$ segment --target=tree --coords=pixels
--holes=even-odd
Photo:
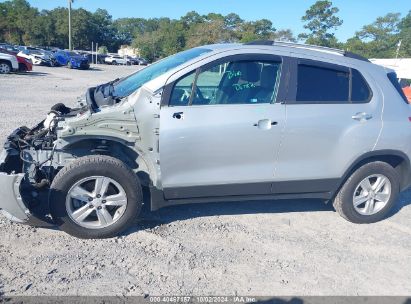
[[[161,50],[161,38],[159,34],[155,31],[153,32],[146,32],[141,35],[139,35],[134,39],[133,43],[133,47],[139,49],[141,56],[149,60],[150,61],[154,61],[161,57],[159,50]]]
[[[280,29],[280,30],[273,32],[270,37],[271,40],[281,41],[290,42],[296,42],[297,40],[294,36],[292,31],[289,29]]]
[[[143,34],[146,30],[146,25],[147,21],[142,18],[121,18],[114,21],[113,24],[114,30],[115,28],[116,38],[121,45],[131,44],[133,40],[136,35]]]
[[[92,15],[92,20],[91,24],[93,33],[91,38],[92,38],[94,42],[100,45],[105,45],[112,49],[117,49],[120,45],[116,38],[116,30],[113,24],[112,16],[108,12],[107,10],[101,9],[97,9]]]
[[[189,48],[207,44],[220,43],[230,41],[231,37],[230,33],[226,29],[224,24],[224,20],[219,19],[215,19],[204,23],[197,24],[191,27],[187,35],[187,47]]]
[[[180,21],[184,24],[185,28],[188,28],[196,24],[203,23],[205,20],[205,18],[196,12],[194,11],[189,11],[185,16],[181,17]]]
[[[33,23],[36,18],[38,14],[38,9],[32,8],[28,2],[24,0],[13,0],[4,2],[1,7],[4,18],[2,16],[2,28],[7,41],[17,44],[30,43],[31,31]]]
[[[245,20],[241,19],[239,15],[234,13],[231,13],[226,16],[225,15],[224,21],[226,28],[232,30],[238,30],[241,25],[244,21]]]
[[[107,54],[108,52],[108,48],[105,46],[100,46],[98,49],[98,54]]]
[[[401,39],[401,46],[399,56],[402,57],[411,57],[411,9],[406,16],[402,19],[398,25],[399,32],[398,37],[400,41]]]
[[[263,19],[252,22],[246,22],[242,23],[240,32],[240,41],[244,43],[256,40],[264,40],[269,39],[275,31],[271,21],[266,19]]]
[[[373,23],[364,26],[360,31],[356,32],[355,37],[348,39],[345,45],[345,48],[350,51],[357,53],[368,58],[373,57],[385,58],[394,57],[396,52],[398,41],[400,40],[398,26],[399,28],[400,14],[396,13],[389,13],[382,17],[378,17]]]
[[[398,13],[389,13],[383,17],[379,17],[371,24],[363,26],[362,30],[357,32],[356,36],[363,40],[381,41],[391,37],[398,33],[398,26],[400,14]]]
[[[183,50],[186,44],[186,38],[184,34],[184,25],[181,21],[177,21],[173,20],[168,25],[160,27],[160,34],[162,37],[162,53],[161,51],[163,57],[168,56],[174,54]]]
[[[318,1],[307,10],[305,15],[302,17],[302,21],[307,23],[304,26],[305,29],[310,30],[308,34],[304,33],[299,35],[299,38],[306,39],[306,43],[313,44],[330,47],[335,45],[337,42],[333,30],[335,30],[342,25],[343,21],[335,15],[340,11],[337,7],[333,7],[332,1],[324,0]]]
[[[289,30],[281,30],[277,32],[271,20],[265,19],[250,21],[244,21],[238,14],[232,13],[225,16],[217,13],[202,15],[194,11],[189,12],[178,20],[167,18],[122,18],[114,20],[107,10],[101,9],[91,12],[81,8],[72,10],[72,31],[73,45],[75,49],[90,49],[92,42],[99,44],[101,52],[116,51],[122,45],[132,45],[140,50],[142,55],[152,60],[164,57],[188,48],[205,44],[233,42],[247,42],[252,40],[267,39],[294,41],[293,33]],[[68,9],[64,7],[58,7],[51,10],[39,10],[32,6],[25,0],[3,0],[0,4],[0,41],[5,41],[10,43],[64,48],[68,48]]]

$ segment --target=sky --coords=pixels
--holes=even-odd
[[[232,12],[236,13],[245,20],[270,19],[276,29],[289,28],[297,35],[305,30],[301,19],[307,9],[316,1],[314,0],[218,0],[154,0],[150,1],[130,0],[74,0],[73,8],[81,7],[94,12],[98,8],[106,9],[114,18],[129,17],[141,17],[145,18],[166,17],[177,19],[184,15],[188,12],[194,10],[201,14],[207,14],[211,12],[226,15]],[[336,32],[336,36],[340,41],[344,41],[354,35],[362,26],[373,22],[377,17],[382,16],[390,12],[398,12],[405,16],[411,8],[411,0],[332,0],[333,4],[340,9],[338,16],[343,19],[344,23]],[[40,9],[52,9],[59,6],[67,6],[68,0],[28,0],[31,5]]]

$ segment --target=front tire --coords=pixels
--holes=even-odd
[[[344,184],[334,199],[333,206],[340,215],[347,220],[354,223],[373,223],[384,219],[388,214],[394,205],[399,193],[400,185],[400,179],[394,168],[390,165],[384,162],[378,161],[366,164],[356,170],[348,179]]]
[[[24,73],[26,73],[28,70],[26,65],[22,63],[19,63],[19,72]]]
[[[8,74],[12,71],[12,67],[10,63],[3,61],[1,62],[0,63],[0,74]]]
[[[129,227],[139,215],[143,204],[143,196],[140,182],[136,174],[118,159],[107,156],[86,156],[75,160],[60,171],[51,184],[50,211],[53,219],[60,229],[71,235],[81,238],[89,239],[106,238],[114,237]]]

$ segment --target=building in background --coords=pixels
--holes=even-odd
[[[379,65],[395,70],[397,76],[400,80],[403,79],[411,80],[411,58],[399,58],[397,59],[370,59],[371,62],[375,64]]]
[[[135,57],[140,57],[140,52],[138,48],[134,48],[130,46],[126,45],[122,45],[118,51],[118,55],[122,56],[122,57],[126,56]]]
[[[369,59],[372,63],[376,64],[395,70],[396,73],[404,93],[407,98],[409,103],[411,104],[411,58],[399,58],[397,59]]]

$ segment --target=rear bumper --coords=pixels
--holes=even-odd
[[[87,62],[82,62],[78,64],[77,63],[77,67],[80,69],[89,69],[90,67],[89,63]]]

